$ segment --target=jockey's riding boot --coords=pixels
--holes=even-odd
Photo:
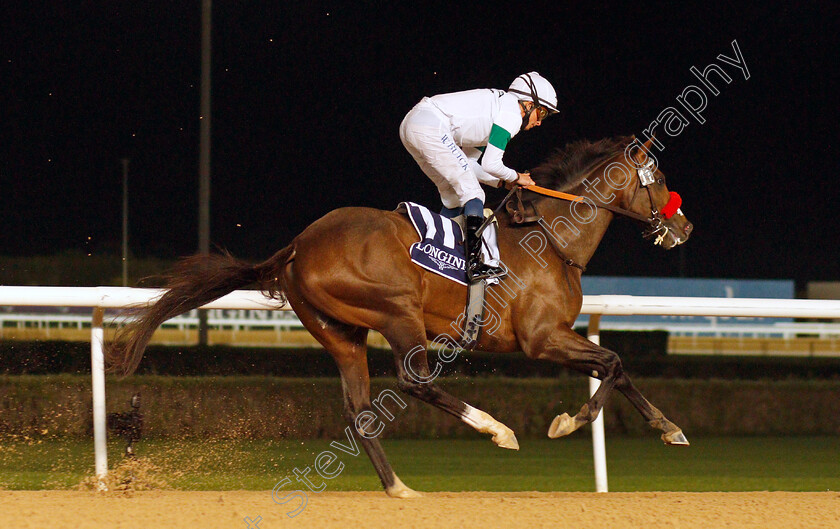
[[[505,270],[499,266],[491,266],[482,262],[481,249],[482,239],[476,235],[478,230],[484,221],[484,217],[471,215],[466,217],[466,240],[467,274],[469,282],[482,279],[487,279],[500,276],[505,275]]]

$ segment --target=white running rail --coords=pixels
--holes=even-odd
[[[118,309],[147,304],[158,298],[164,291],[160,289],[145,289],[122,287],[46,287],[0,286],[0,306],[33,306],[88,307],[92,309],[91,339],[91,351],[95,462],[96,475],[100,478],[100,486],[104,487],[102,479],[107,473],[104,353],[104,332],[103,325],[105,309]],[[588,332],[589,338],[598,343],[600,315],[726,316],[738,317],[840,318],[840,300],[794,300],[788,299],[661,297],[614,295],[584,296],[581,313],[591,315]],[[267,310],[290,310],[289,308],[263,296],[259,291],[236,291],[206,305],[202,308]],[[592,428],[596,489],[599,493],[608,491],[603,419],[600,414]],[[597,380],[590,383],[590,390],[593,394],[598,386]]]

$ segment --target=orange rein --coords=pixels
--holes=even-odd
[[[536,185],[523,187],[525,190],[552,197],[573,202],[582,202],[587,199],[586,197],[565,193],[541,187]],[[653,225],[655,222],[653,218],[648,218],[631,211],[618,207],[607,204],[596,204],[589,199],[590,205],[606,209],[615,213],[626,216],[645,223]],[[679,198],[678,194],[676,198],[671,197],[675,204]],[[677,203],[677,208],[680,206]]]
[[[557,191],[535,185],[530,185],[532,186],[523,187],[524,190],[530,191],[547,196],[567,200],[574,202],[582,202],[584,199],[584,197]]]

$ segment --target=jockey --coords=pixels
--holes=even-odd
[[[478,89],[425,97],[405,116],[400,127],[400,137],[403,144],[423,171],[437,186],[443,205],[441,214],[451,218],[464,213],[466,217],[466,238],[467,274],[471,280],[503,275],[503,269],[481,263],[481,241],[475,234],[485,218],[483,212],[485,194],[478,182],[495,187],[516,185],[527,186],[535,184],[528,172],[518,172],[504,165],[502,158],[507,144],[518,132],[539,126],[544,119],[557,111],[557,95],[551,84],[536,71],[517,76],[507,91],[495,89]]]

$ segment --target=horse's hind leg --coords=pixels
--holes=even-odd
[[[369,377],[367,361],[367,342],[368,329],[343,324],[319,312],[295,292],[294,288],[289,288],[287,292],[290,302],[301,321],[310,332],[331,354],[337,363],[341,376],[344,401],[345,418],[361,443],[373,465],[388,495],[393,497],[406,498],[417,497],[421,495],[405,485],[394,472],[377,437],[367,432],[357,430],[357,417],[364,412],[375,413],[371,407]]]
[[[406,486],[393,471],[386,458],[385,453],[377,437],[377,432],[366,432],[363,425],[360,425],[357,419],[361,413],[376,414],[371,405],[369,383],[369,374],[365,352],[360,358],[354,358],[349,361],[337,361],[341,376],[344,396],[346,420],[351,424],[351,428],[356,428],[361,443],[373,464],[388,495],[393,497],[404,498],[420,497],[420,494]],[[363,329],[362,343],[366,342],[367,329]]]
[[[481,433],[493,434],[492,439],[499,447],[518,450],[519,446],[513,430],[483,411],[472,406],[439,388],[433,381],[435,377],[430,373],[428,364],[425,333],[421,324],[408,317],[402,320],[394,318],[388,327],[380,331],[390,344],[394,353],[398,379],[398,387],[409,395],[432,405],[460,419]]]

